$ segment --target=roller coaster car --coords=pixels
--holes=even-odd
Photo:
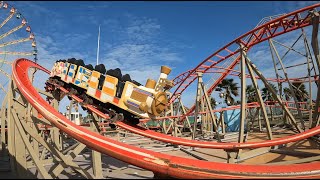
[[[81,61],[71,58],[66,61],[58,60],[55,64],[51,72],[51,78],[53,78],[63,82],[65,87],[66,86],[77,89],[77,95],[85,94],[86,98],[91,100],[92,103],[97,103],[104,108],[112,110],[123,115],[123,119],[135,119],[136,123],[139,118],[153,118],[161,114],[166,108],[165,108],[168,101],[167,96],[165,91],[169,89],[173,86],[173,83],[166,78],[171,71],[170,67],[162,66],[159,81],[148,79],[145,86],[143,86],[139,83],[131,79],[130,75],[126,74],[122,76],[120,68],[112,69],[106,71],[105,66],[102,64],[95,66],[94,71],[92,66],[85,65],[81,59]]]

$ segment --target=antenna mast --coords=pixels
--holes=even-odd
[[[100,24],[99,26],[99,30],[98,37],[98,41],[97,54],[97,64],[98,66],[99,56],[99,49],[100,35]]]

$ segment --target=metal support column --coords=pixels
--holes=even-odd
[[[262,98],[261,93],[258,86],[257,82],[256,77],[253,72],[252,68],[248,63],[246,56],[246,52],[242,51],[241,51],[243,54],[245,59],[245,63],[248,69],[253,86],[255,90],[256,95],[258,100],[258,102],[260,106],[264,120],[265,120],[267,132],[268,134],[268,138],[271,139],[272,139],[272,131],[271,129],[269,120],[267,114],[265,105]],[[257,111],[259,112],[258,109]]]
[[[179,93],[178,95],[178,101],[182,109],[180,110],[182,110],[182,114],[185,115],[186,115],[187,112],[186,111],[183,103],[181,99],[181,95]],[[184,120],[187,122],[188,128],[189,128],[191,133],[193,133],[193,129],[191,127],[190,121],[188,116],[185,116],[186,119]],[[185,121],[183,125],[184,125],[185,128]]]
[[[278,81],[280,80],[280,76],[278,70],[276,66],[277,64],[275,60],[274,54],[271,47],[271,43],[272,39],[270,39],[268,40],[269,44],[270,50],[273,63],[274,67],[277,80],[277,82],[279,90],[280,98],[282,98],[282,84]]]
[[[14,140],[14,144],[15,150],[14,148],[16,165],[17,174],[19,178],[26,178],[28,173],[27,172],[27,162],[26,158],[27,154],[26,149],[27,149],[22,136],[27,136],[24,138],[29,139],[28,135],[22,134],[18,128],[18,123],[16,117],[16,113],[13,108],[17,108],[20,113],[25,115],[25,107],[22,107],[21,102],[16,102],[19,100],[18,99],[14,99],[12,106],[11,112],[13,115],[14,122],[15,126],[14,129],[15,127],[14,133],[15,131]],[[24,116],[22,120],[21,118],[20,121],[26,121],[26,119]],[[20,101],[21,97],[19,97],[19,99]]]
[[[312,35],[312,39],[311,43],[314,54],[315,60],[318,67],[318,72],[320,72],[320,58],[318,41],[318,37],[319,21],[319,13],[315,11],[313,11],[311,17],[312,15],[312,22],[313,28]],[[320,118],[319,115],[320,97],[320,78],[318,77],[317,85],[318,85],[317,95],[314,112],[312,122],[315,123],[311,126],[314,127],[319,125]]]
[[[303,130],[305,130],[305,127],[304,122],[302,116],[301,108],[299,104],[298,103],[297,97],[295,95],[293,88],[293,86],[288,77],[288,75],[286,71],[286,69],[283,64],[282,61],[281,57],[279,56],[278,52],[275,47],[273,43],[271,42],[273,41],[269,41],[271,46],[275,53],[280,63],[281,67],[282,70],[286,79],[286,80],[288,83],[290,91],[293,96],[294,101],[297,108],[298,113],[301,125],[302,125]]]
[[[59,129],[55,127],[53,127],[53,135],[52,133],[53,137],[54,138],[52,138],[56,147],[61,151],[63,150],[62,134],[61,134]],[[53,107],[57,110],[59,110],[59,105],[57,100],[55,99],[54,98],[51,102]]]
[[[246,114],[246,79],[245,62],[246,61],[245,54],[245,47],[240,43],[241,61],[240,60],[241,78],[241,98],[240,113],[240,117],[239,134],[238,141],[239,143],[243,143],[244,137],[244,126]]]
[[[292,123],[296,128],[299,131],[297,132],[302,132],[302,130],[297,124],[294,117],[293,116],[289,110],[284,104],[281,99],[276,93],[274,89],[269,85],[267,80],[257,68],[251,61],[247,56],[246,58],[248,63],[256,74],[262,80],[264,84],[268,89],[279,104],[285,111],[289,117]]]
[[[7,126],[7,105],[8,99],[7,101],[8,95],[6,94],[3,101],[1,109],[1,145],[2,155],[5,156],[7,155],[7,151],[6,147],[7,143],[7,135],[5,134],[7,134],[6,130],[7,132],[6,124]]]
[[[200,79],[202,78],[202,74],[201,72],[197,72],[198,81],[197,88],[196,98],[195,107],[194,120],[193,127],[192,140],[195,140],[197,129],[197,119],[199,110],[199,106],[201,95],[201,84]]]
[[[200,78],[199,76],[200,87],[202,91],[202,92],[204,95],[204,99],[206,103],[206,105],[208,109],[210,117],[208,118],[211,118],[213,122],[214,130],[214,131],[216,134],[217,139],[220,143],[221,141],[221,139],[219,133],[217,124],[217,120],[213,112],[212,106],[211,106],[209,97],[208,96],[207,92],[204,85],[202,77],[202,72]]]
[[[201,126],[200,127],[201,129],[200,130],[204,138],[205,133],[207,129],[206,126],[207,128],[206,124],[207,120],[205,119],[205,115],[206,114],[202,113],[200,117],[201,117],[200,122]],[[205,112],[205,107],[203,98],[201,98],[200,101],[200,112],[201,112]]]
[[[101,153],[94,150],[92,150],[92,165],[93,173],[95,177],[100,179],[105,177],[103,177],[102,168]],[[92,122],[90,124],[91,129],[95,132],[100,133],[100,131],[98,123],[100,122],[99,120],[100,118],[94,113],[92,113],[92,118],[93,116]]]
[[[309,109],[309,128],[311,128],[313,123],[312,122],[312,92],[311,75],[311,71],[310,62],[312,62],[310,51],[310,49],[308,47],[308,43],[305,32],[304,33],[304,29],[301,29],[302,31],[306,53],[307,65],[308,74],[309,78],[308,76],[309,92],[309,104],[307,109]]]
[[[16,123],[15,124],[17,128],[17,129],[21,136],[20,136],[23,141],[24,144],[30,155],[35,163],[37,167],[37,169],[41,174],[43,178],[48,179],[52,179],[52,178],[48,173],[47,171],[43,166],[39,159],[39,156],[33,151],[32,146],[28,139],[26,134],[25,133],[21,124],[19,123],[18,122],[19,121],[17,115],[16,111],[13,109],[12,108],[11,112],[13,116],[13,121],[17,122]],[[21,176],[21,174],[18,175]],[[19,169],[18,172],[19,174]]]
[[[259,132],[262,132],[262,128],[261,119],[261,114],[262,110],[261,109],[257,110],[259,111],[258,114],[258,120]]]
[[[177,120],[180,120],[180,118],[173,118],[172,125],[173,129],[172,134],[174,137],[177,137],[177,127],[178,129],[177,124]],[[175,112],[177,113],[173,115],[177,115],[178,117],[181,106],[180,103],[179,103],[177,108]],[[173,110],[173,102],[172,104],[171,102],[170,107],[172,107]]]
[[[16,172],[16,168],[15,151],[14,141],[15,137],[15,127],[13,118],[11,110],[12,109],[14,93],[14,86],[12,81],[10,81],[7,96],[8,100],[7,115],[7,124],[8,142],[8,152],[10,156],[10,168],[11,172],[15,173]]]

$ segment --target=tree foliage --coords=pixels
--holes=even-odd
[[[235,83],[234,80],[235,79],[225,79],[221,81],[221,82],[218,86],[217,91],[221,91],[224,90],[225,94],[224,99],[225,97],[225,101],[228,106],[236,104],[235,103],[234,96],[238,96],[239,94],[238,88],[237,85],[239,83]]]
[[[246,93],[247,103],[256,102],[258,101],[256,93],[254,87],[251,85],[247,85],[246,89]]]
[[[299,103],[300,102],[304,102],[308,100],[308,92],[306,90],[305,85],[301,82],[299,82],[295,81],[297,82],[292,82],[294,94],[296,97]]]
[[[262,88],[262,93],[261,95],[263,100],[268,101],[274,101],[275,99],[272,95],[271,91],[269,91],[269,89],[265,86],[266,87]],[[275,85],[270,83],[269,82],[270,87],[277,93],[278,91]]]

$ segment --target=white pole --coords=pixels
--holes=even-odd
[[[99,30],[98,37],[98,41],[97,54],[97,64],[98,66],[99,54],[99,49],[100,35],[100,24],[99,26]]]

